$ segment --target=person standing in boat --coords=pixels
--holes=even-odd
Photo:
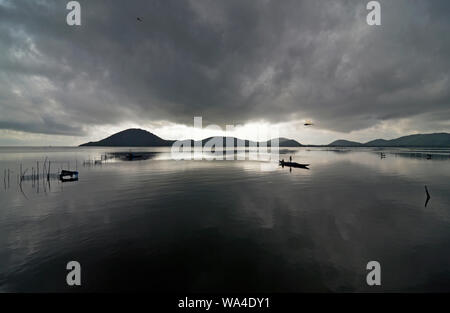
[[[289,159],[292,164],[292,156],[290,156]]]

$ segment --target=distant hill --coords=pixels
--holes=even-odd
[[[363,144],[358,142],[351,141],[345,140],[337,140],[329,144],[329,146],[349,147],[354,147],[363,146]]]
[[[396,139],[388,140],[384,140],[380,139],[368,142],[364,145],[369,146],[406,146],[429,147],[450,147],[450,134],[446,133],[434,133],[432,134],[420,134],[405,136]]]
[[[377,139],[368,142],[362,145],[369,146],[390,146],[389,141],[390,140],[381,139]]]
[[[173,142],[169,140],[165,140],[147,131],[140,129],[127,129],[104,139],[96,142],[91,142],[80,145],[81,146],[106,146],[129,147],[135,147],[158,146],[171,146]]]
[[[295,140],[285,138],[281,137],[280,139],[279,137],[279,146],[284,147],[300,147],[303,145],[301,144]],[[270,141],[268,141],[268,146],[270,146]]]
[[[450,147],[450,133],[433,133],[431,134],[418,134],[405,136],[390,140],[380,139],[373,140],[363,144],[361,143],[343,140],[338,140],[331,143],[330,142],[329,146],[356,147],[354,146],[377,147]]]
[[[91,146],[104,147],[106,146],[111,147],[141,147],[164,146],[170,146],[175,142],[172,140],[165,140],[147,131],[140,129],[127,129],[96,142],[90,142],[80,145],[81,147]],[[284,138],[279,138],[279,147],[299,147],[302,145],[295,140]],[[233,140],[234,146],[238,144],[238,139],[234,137],[211,137],[201,140],[203,146],[204,145],[213,138],[222,139],[222,144],[225,148],[228,139]],[[251,144],[256,146],[259,143],[247,140],[242,140],[247,148]],[[194,140],[185,140],[186,145],[194,145]],[[270,146],[270,141],[266,141],[267,146]]]

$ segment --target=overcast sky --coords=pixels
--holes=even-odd
[[[418,132],[450,131],[450,0],[417,1],[411,0],[381,1],[382,26],[369,26],[366,22],[366,1],[276,0],[97,0],[81,1],[82,25],[74,27],[66,25],[66,0],[0,0],[0,145],[72,145],[98,139],[129,127],[141,127],[167,139],[189,138],[194,116],[203,116],[203,124],[242,125],[235,134],[241,137],[253,137],[252,132],[262,126],[278,126],[281,136],[293,138],[303,143],[324,144],[339,138],[365,141],[381,137],[390,138]],[[303,120],[312,120],[316,125],[305,128]]]

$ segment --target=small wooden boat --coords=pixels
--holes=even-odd
[[[78,181],[78,171],[72,171],[62,170],[59,176],[60,180],[63,182]]]
[[[309,168],[307,167],[311,164],[302,164],[294,162],[291,162],[279,161],[279,165],[283,166],[282,167],[286,166],[286,167],[303,168]]]

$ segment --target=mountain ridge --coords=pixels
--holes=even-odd
[[[358,142],[345,140],[339,139],[341,140],[336,140],[329,144],[328,146],[339,146],[352,147],[356,147],[363,146],[363,144]]]
[[[286,138],[282,137],[278,138],[280,147],[322,146],[337,147],[450,147],[450,133],[431,133],[429,134],[416,134],[404,136],[389,140],[383,139],[377,139],[369,141],[365,143],[340,139],[333,142],[327,145],[304,145],[293,139]],[[102,147],[133,147],[172,146],[175,140],[166,140],[148,131],[136,128],[130,128],[117,133],[98,141],[81,144],[80,147],[87,147],[91,146]],[[232,137],[215,136],[196,141],[190,139],[182,140],[186,143],[190,142],[191,145],[200,140],[203,146],[210,140],[214,138],[222,138],[223,146],[226,146],[227,139],[233,139],[234,146],[236,147],[238,140],[243,141],[246,147],[252,145],[258,146],[262,144],[270,146],[270,140],[261,142],[240,139]]]
[[[371,147],[450,147],[450,133],[431,133],[429,134],[415,134],[403,136],[393,139],[388,140],[384,139],[377,139],[369,141],[365,143],[361,143],[352,141],[342,140],[337,140],[332,142],[327,146],[335,146],[348,147],[352,146]]]
[[[140,129],[136,128],[132,128],[121,131],[101,140],[95,142],[91,142],[85,143],[80,145],[80,147],[89,146],[95,146],[99,147],[103,146],[132,147],[159,146],[171,146],[175,141],[165,140],[145,130]]]
[[[168,146],[172,146],[175,141],[173,140],[166,140],[148,131],[136,128],[130,128],[114,134],[101,140],[93,142],[89,142],[79,145],[81,147],[146,147],[159,146],[163,147]],[[264,142],[259,142],[247,140],[244,140],[234,137],[215,136],[196,141],[190,139],[180,140],[186,144],[190,143],[191,147],[196,142],[201,142],[203,146],[209,141],[214,138],[221,138],[222,140],[223,146],[226,146],[226,139],[233,139],[234,146],[236,146],[238,141],[244,142],[245,146],[253,145],[258,146],[263,143],[270,147],[271,140]],[[281,137],[279,140],[279,146],[284,147],[299,147],[303,145],[295,140]]]

